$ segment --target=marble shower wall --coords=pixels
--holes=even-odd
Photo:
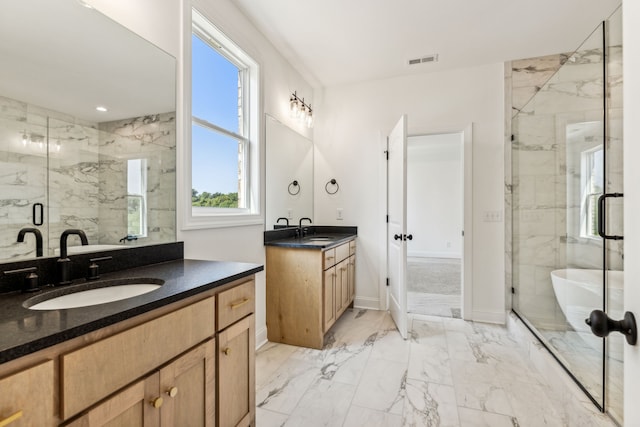
[[[175,113],[171,112],[100,124],[100,179],[99,184],[100,192],[99,215],[100,229],[99,238],[100,244],[117,244],[121,238],[127,235],[127,161],[133,159],[146,159],[147,169],[147,237],[126,244],[135,245],[175,241],[176,161],[176,152]]]
[[[85,231],[90,244],[115,244],[127,234],[126,215],[126,160],[132,158],[147,158],[147,177],[148,237],[129,244],[137,245],[175,241],[175,113],[166,113],[100,124],[88,122],[61,113],[0,96],[0,225],[0,259],[11,260],[35,258],[34,235],[27,235],[25,244],[15,242],[19,231],[22,227],[34,227],[32,214],[33,203],[44,204],[44,224],[38,227],[43,235],[45,256],[55,256],[59,247],[59,237],[64,229],[79,228]],[[76,237],[69,237],[70,246],[80,243]],[[23,136],[29,141],[23,145]]]
[[[554,269],[571,267],[584,268],[602,268],[602,244],[600,239],[585,238],[580,236],[581,170],[581,155],[586,150],[603,144],[602,105],[603,77],[602,73],[603,51],[599,48],[583,47],[573,54],[563,54],[513,61],[506,80],[511,97],[512,113],[510,120],[514,137],[510,147],[512,175],[506,180],[505,197],[512,214],[512,247],[506,256],[513,259],[511,275],[517,293],[512,304],[538,328],[563,329],[566,325],[566,321],[556,301],[549,274]],[[621,88],[621,47],[615,47],[610,50],[609,67],[609,84],[612,89],[610,113],[610,134],[608,140],[607,191],[622,191],[621,114],[621,97],[614,96]],[[622,269],[622,247],[618,242],[608,246],[609,269]],[[608,218],[621,218],[620,206],[609,208]],[[621,228],[612,222],[607,226],[610,234],[621,232]]]

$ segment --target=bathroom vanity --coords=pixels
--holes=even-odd
[[[281,233],[276,240],[265,239],[266,253],[266,295],[267,329],[269,341],[319,349],[323,347],[325,334],[348,307],[353,305],[355,293],[355,279],[356,227],[309,227],[309,234],[302,237],[283,237],[284,231],[266,233]]]
[[[216,426],[255,426],[255,321],[254,274],[264,269],[260,265],[230,262],[199,261],[179,259],[103,275],[100,281],[136,277],[162,281],[163,285],[152,292],[118,301],[86,307],[42,311],[30,310],[25,303],[33,294],[3,294],[0,301],[0,426],[56,426],[61,424],[75,426],[111,425]]]

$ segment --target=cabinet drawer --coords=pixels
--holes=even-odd
[[[348,258],[349,254],[349,243],[345,243],[335,248],[336,254],[336,262],[340,262],[345,259]]]
[[[215,297],[210,297],[196,303],[112,336],[60,357],[61,373],[61,411],[62,419],[67,419],[126,385],[215,334],[214,319]]]
[[[50,360],[33,367],[22,371],[0,380],[0,390],[2,394],[0,398],[0,423],[13,427],[30,426],[54,426],[54,377],[53,362]]]
[[[217,311],[218,321],[218,330],[220,331],[240,319],[254,312],[255,308],[255,290],[254,281],[252,280],[245,283],[218,294],[218,307]]]
[[[353,240],[349,242],[349,255],[354,255],[356,250],[356,245],[355,240]]]
[[[325,270],[336,264],[336,253],[335,248],[334,248],[323,251],[323,255],[324,259],[323,270]]]

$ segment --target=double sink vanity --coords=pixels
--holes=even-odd
[[[260,265],[244,263],[186,260],[182,257],[182,242],[108,252],[114,266],[122,263],[129,268],[102,274],[99,280],[89,281],[76,275],[71,285],[52,287],[33,293],[7,292],[0,299],[0,425],[31,426],[155,425],[240,426],[255,425],[255,274],[264,269]],[[106,302],[99,297],[86,297],[88,292],[104,290],[112,296],[131,285],[152,286],[150,290],[135,296],[124,294],[116,301]],[[94,254],[70,256],[75,271],[85,271]],[[55,257],[29,262],[37,265],[42,277],[55,266]],[[72,297],[72,307],[67,305],[60,297]],[[46,302],[54,303],[51,307],[37,307]],[[21,267],[22,262],[4,267]],[[6,288],[7,276],[2,276]]]
[[[266,289],[267,331],[269,341],[319,349],[323,348],[325,335],[336,321],[348,307],[353,305],[355,293],[355,260],[357,227],[309,226],[311,227],[285,228],[265,232],[266,260]]]

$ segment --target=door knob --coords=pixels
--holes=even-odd
[[[406,234],[406,240],[412,240],[413,238],[412,234],[408,234],[407,236]]]
[[[395,234],[394,236],[394,240],[401,240],[402,238],[402,236],[398,234]]]
[[[600,310],[595,310],[591,312],[589,319],[585,319],[585,323],[590,326],[592,333],[597,336],[602,337],[608,336],[610,332],[616,331],[621,333],[626,336],[627,342],[631,345],[635,345],[637,340],[637,327],[634,315],[630,312],[626,312],[623,319],[618,321],[609,318],[607,314]]]

